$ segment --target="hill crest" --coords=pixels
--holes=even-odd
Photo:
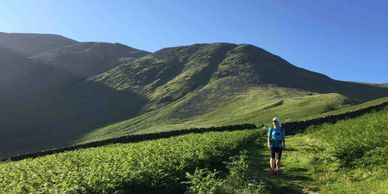
[[[248,44],[208,43],[166,48],[150,53],[116,43],[77,42],[73,40],[50,35],[50,39],[60,39],[56,45],[47,47],[45,43],[31,44],[30,48],[36,47],[45,50],[35,54],[13,51],[8,44],[0,44],[7,58],[0,58],[0,84],[1,88],[0,109],[0,153],[10,153],[30,151],[68,145],[77,142],[137,133],[185,128],[217,126],[250,122],[254,123],[263,122],[275,114],[288,119],[296,119],[337,109],[349,103],[360,102],[380,97],[388,96],[388,89],[371,85],[338,81],[321,74],[313,72],[294,66],[285,60],[262,49]]]

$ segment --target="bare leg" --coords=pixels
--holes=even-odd
[[[274,159],[270,158],[270,166],[272,172],[274,169]]]
[[[276,159],[276,171],[279,172],[280,166],[280,160]]]

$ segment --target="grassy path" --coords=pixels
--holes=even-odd
[[[318,188],[315,184],[312,173],[309,167],[309,162],[313,155],[312,150],[309,150],[306,141],[309,141],[302,135],[297,135],[293,136],[288,136],[286,140],[286,149],[283,153],[282,158],[281,171],[279,175],[269,175],[269,160],[270,154],[265,145],[257,141],[251,144],[246,148],[248,151],[249,164],[251,172],[259,179],[266,179],[270,181],[272,186],[271,193],[314,193]]]

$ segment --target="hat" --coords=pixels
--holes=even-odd
[[[271,120],[274,122],[275,121],[279,123],[280,123],[280,119],[277,117],[275,117]]]

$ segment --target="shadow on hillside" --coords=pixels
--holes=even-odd
[[[32,152],[47,149],[62,147],[69,145],[75,140],[96,129],[103,126],[136,116],[147,102],[146,98],[129,91],[118,91],[96,82],[82,80],[64,87],[45,91],[44,98],[36,98],[28,104],[19,105],[20,107],[8,107],[22,110],[21,113],[17,111],[11,115],[7,116],[13,120],[6,120],[7,123],[2,123],[1,128],[9,130],[2,130],[0,136],[0,157],[12,155],[19,153]],[[17,125],[21,121],[25,122],[24,125]],[[2,114],[6,114],[3,109]]]
[[[279,82],[279,86],[289,87],[313,92],[322,93],[337,93],[341,94],[350,99],[361,102],[367,101],[388,96],[388,89],[386,88],[365,84],[358,83],[333,80],[327,77],[317,73],[311,72],[312,73],[309,77],[304,77],[304,82],[300,82],[300,80],[295,80],[287,83]],[[311,75],[315,75],[314,79]],[[292,80],[293,78],[289,78]]]
[[[388,96],[388,89],[380,87],[364,84],[348,82],[345,82],[334,80],[332,85],[333,85],[337,86],[333,89],[325,89],[322,91],[320,91],[320,88],[316,88],[317,92],[333,92],[341,94],[351,99],[354,99],[360,101],[367,101]]]
[[[353,100],[360,101],[365,101],[388,96],[388,89],[371,85],[352,82],[349,82],[334,80],[325,75],[294,66],[285,60],[278,56],[276,56],[260,48],[247,44],[241,52],[245,54],[248,60],[254,65],[253,69],[257,75],[261,76],[259,84],[271,84],[287,88],[291,88],[320,93],[339,93]],[[269,75],[277,75],[275,76],[267,76]]]

